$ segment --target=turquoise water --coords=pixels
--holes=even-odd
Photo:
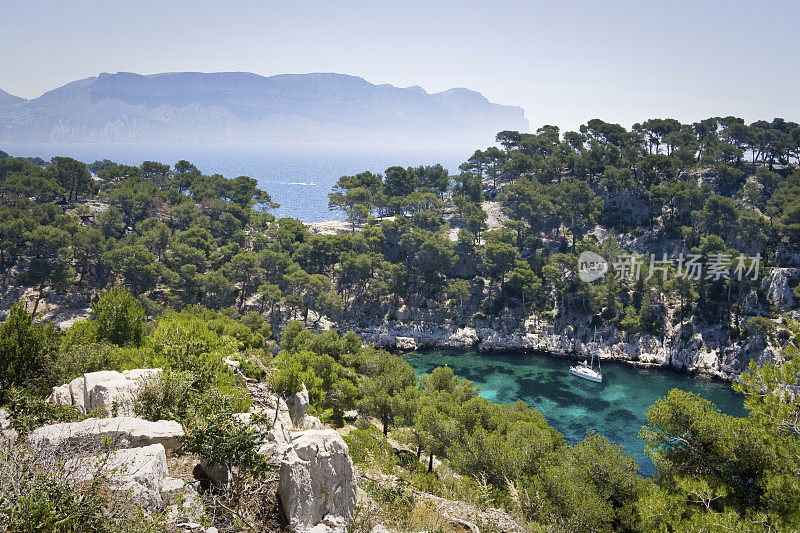
[[[454,351],[433,350],[407,355],[406,359],[415,369],[418,375],[427,373],[438,366],[450,365],[456,375],[471,380],[482,387],[481,396],[498,403],[508,403],[521,400],[541,411],[552,426],[562,433],[568,442],[576,442],[582,439],[590,429],[625,447],[627,453],[635,455],[643,475],[653,476],[654,466],[644,453],[644,443],[638,439],[638,432],[646,422],[646,411],[657,400],[674,388],[696,393],[715,403],[721,411],[736,416],[744,416],[743,397],[733,391],[728,383],[662,369],[649,370],[613,362],[604,363],[602,367],[604,383],[595,383],[570,375],[567,370],[575,361],[540,353],[527,354],[510,352],[485,354],[474,351]]]

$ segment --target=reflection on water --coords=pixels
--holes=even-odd
[[[482,387],[481,396],[498,403],[509,403],[520,399],[542,412],[552,426],[561,432],[570,443],[581,440],[590,428],[615,443],[623,445],[628,453],[636,455],[642,475],[653,475],[654,466],[644,453],[644,443],[638,439],[638,432],[646,422],[646,410],[657,400],[674,388],[696,393],[715,403],[722,412],[737,416],[744,416],[743,398],[732,390],[729,384],[700,377],[695,377],[665,369],[643,369],[616,362],[603,363],[602,368],[604,383],[594,383],[568,374],[570,360],[539,353],[529,354],[506,352],[494,354],[483,354],[476,351],[453,351],[433,350],[411,354],[405,357],[419,374],[427,373],[437,366],[449,365],[458,376],[471,380]]]

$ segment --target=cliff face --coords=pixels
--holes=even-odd
[[[593,342],[593,329],[555,323],[534,318],[526,322],[524,330],[489,327],[481,324],[459,327],[433,322],[418,321],[410,324],[390,324],[354,329],[367,341],[388,349],[410,350],[434,348],[475,349],[486,352],[501,351],[541,351],[556,355],[582,359],[591,357],[592,352],[602,360],[616,360],[639,366],[670,368],[709,375],[731,382],[745,371],[751,358],[759,364],[781,360],[781,347],[760,335],[726,344],[720,326],[706,327],[691,322],[667,332],[663,337],[646,334],[628,336],[614,328],[597,331],[597,341]]]
[[[389,85],[374,85],[359,77],[329,73],[286,75],[265,77],[249,73],[168,73],[145,76],[131,73],[105,74],[73,82],[28,101],[0,93],[0,142],[23,143],[315,143],[356,143],[451,144],[492,142],[497,131],[508,129],[527,131],[528,123],[521,108],[494,104],[478,92],[459,88],[431,94],[419,87],[400,88]]]
[[[563,317],[557,320],[531,315],[523,321],[518,317],[507,315],[490,318],[474,318],[467,320],[455,313],[421,308],[403,308],[396,313],[397,320],[369,325],[345,324],[342,329],[353,329],[367,341],[387,349],[410,350],[435,348],[474,349],[487,352],[498,351],[540,351],[571,358],[590,358],[592,353],[604,360],[616,360],[639,366],[672,368],[689,372],[697,372],[732,382],[746,370],[751,359],[760,365],[766,362],[783,362],[781,334],[754,333],[731,340],[721,325],[707,325],[695,317],[675,326],[667,319],[664,334],[657,336],[646,334],[629,335],[609,324],[596,330],[589,326],[585,317]],[[800,268],[773,268],[764,278],[761,288],[769,305],[793,320],[800,321],[800,310],[791,286],[800,276]],[[743,321],[748,316],[763,316],[769,314],[753,292],[745,301]],[[781,320],[773,321],[779,331]]]

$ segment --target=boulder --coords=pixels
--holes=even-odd
[[[292,424],[296,428],[302,428],[303,424],[303,420],[309,408],[309,394],[304,384],[302,390],[299,392],[286,398],[285,401]]]
[[[342,517],[327,515],[322,522],[307,530],[307,533],[347,533],[347,525]]]
[[[309,415],[306,415],[304,419],[303,424],[301,430],[311,430],[324,429],[324,426],[320,419],[317,417]]]
[[[142,447],[120,450],[106,455],[72,458],[65,463],[65,467],[73,479],[80,482],[90,481],[94,476],[101,474],[107,479],[113,489],[129,492],[137,500],[146,507],[153,508],[161,507],[163,503],[161,492],[161,487],[168,474],[165,449],[160,443]]]
[[[62,423],[42,426],[31,432],[28,437],[29,442],[36,445],[88,447],[93,446],[107,437],[117,448],[132,448],[159,444],[170,450],[177,449],[180,444],[179,437],[184,435],[183,429],[179,423],[174,421],[162,421],[154,422],[131,417],[115,417],[99,419],[91,418],[80,422]]]
[[[69,384],[53,387],[50,397],[52,403],[63,405],[72,405],[72,398],[69,386]]]
[[[134,415],[134,401],[136,393],[143,381],[159,374],[162,369],[135,369],[122,372],[110,371],[102,371],[87,373],[65,385],[54,387],[50,399],[53,403],[68,405],[73,405],[81,412],[85,413],[93,410],[100,409],[110,415],[129,416]]]
[[[85,400],[85,381],[83,376],[82,376],[73,380],[68,384],[69,386],[71,401],[78,411],[85,415],[84,398]]]
[[[277,398],[273,396],[267,400],[272,403],[262,410],[271,427],[266,436],[266,442],[258,452],[264,455],[280,454],[287,448],[292,439],[293,425],[289,414],[289,410],[282,398]],[[246,413],[237,413],[233,416],[245,424],[251,424],[252,412]],[[275,406],[277,402],[277,409]]]
[[[412,351],[418,349],[418,345],[416,339],[412,337],[404,336],[396,336],[394,342],[396,349],[401,350],[407,350]]]
[[[339,434],[333,430],[310,430],[299,435],[283,453],[280,458],[278,493],[289,525],[297,532],[307,532],[325,520],[339,524],[345,528],[353,523],[356,500],[356,485],[352,463],[347,445]]]
[[[162,482],[160,488],[161,496],[166,506],[166,516],[168,523],[175,524],[189,522],[197,522],[201,520],[204,514],[203,505],[195,486],[180,479],[171,477],[167,477]]]

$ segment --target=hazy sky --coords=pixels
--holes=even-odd
[[[573,128],[594,117],[627,125],[652,117],[673,117],[686,121],[717,115],[738,115],[749,121],[777,116],[800,122],[800,46],[798,42],[799,1],[556,1],[399,1],[226,1],[84,1],[0,0],[0,89],[29,98],[73,80],[104,72],[247,71],[265,75],[284,73],[335,72],[359,75],[371,82],[403,86],[422,85],[429,93],[459,86],[478,90],[495,102],[523,106],[533,129],[545,123]]]

